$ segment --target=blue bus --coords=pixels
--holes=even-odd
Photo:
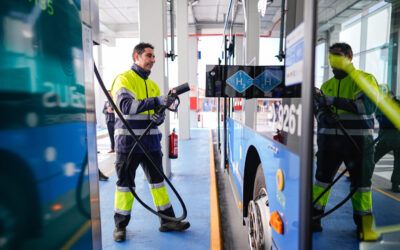
[[[285,8],[280,1],[267,4],[271,14],[260,17],[260,23],[271,23],[262,33],[276,34],[271,17],[282,14],[280,21],[284,20],[280,41],[285,49],[273,55],[259,55],[267,57],[278,55],[285,66],[255,66],[233,65],[233,53],[225,50],[225,65],[208,65],[206,72],[206,96],[223,98],[224,112],[224,129],[220,128],[221,134],[223,164],[231,181],[233,192],[237,198],[237,205],[248,229],[249,249],[378,249],[388,247],[395,249],[400,247],[400,197],[391,186],[399,166],[398,152],[400,141],[392,141],[392,148],[383,153],[383,160],[377,160],[372,178],[373,213],[375,217],[375,231],[379,237],[367,241],[364,235],[358,235],[353,221],[350,201],[322,220],[323,232],[311,232],[312,212],[312,186],[315,173],[317,145],[316,140],[317,124],[313,117],[312,101],[314,89],[333,76],[328,61],[328,47],[337,42],[345,42],[353,46],[353,63],[355,67],[374,75],[378,83],[387,90],[379,96],[390,94],[392,98],[400,98],[399,52],[398,45],[400,30],[399,21],[400,1],[339,1],[305,1],[288,1]],[[383,129],[378,121],[378,115],[392,121],[393,133],[398,133],[399,106],[385,97],[376,102],[374,137],[376,144],[370,146],[382,151],[383,137],[378,137]],[[349,192],[349,183],[344,176],[332,188],[327,210],[342,201]],[[253,106],[250,110],[233,108],[239,97],[242,102]],[[234,38],[227,36],[223,40],[234,45]],[[248,123],[246,116],[253,111],[249,117],[256,117]],[[342,165],[338,174],[345,169]],[[232,47],[225,43],[225,48]]]
[[[93,248],[91,216],[92,212],[90,201],[90,191],[97,196],[97,184],[89,186],[89,166],[93,165],[93,158],[96,154],[96,148],[87,146],[95,139],[94,122],[90,118],[94,112],[90,107],[89,92],[85,91],[85,58],[83,44],[83,24],[80,17],[81,12],[80,1],[35,1],[19,0],[17,1],[2,1],[0,7],[0,82],[0,249],[48,249],[80,247]]]

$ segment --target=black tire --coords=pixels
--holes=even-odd
[[[265,177],[263,173],[263,168],[261,163],[260,163],[257,168],[254,184],[253,191],[253,195],[252,200],[255,200],[256,197],[260,195],[262,194],[260,193],[262,189],[266,189]]]
[[[5,249],[19,249],[20,245],[26,240],[28,235],[35,235],[40,224],[40,211],[38,205],[38,196],[36,192],[36,186],[30,171],[24,161],[13,155],[8,154],[4,152],[0,152],[0,162],[6,163],[0,171],[0,250]]]
[[[21,219],[16,212],[21,210],[17,207],[21,207],[12,195],[12,194],[9,190],[5,189],[3,185],[0,185],[0,238],[1,238],[0,245],[0,249],[18,249],[18,241],[23,239],[23,225]],[[1,182],[3,179],[0,180]]]

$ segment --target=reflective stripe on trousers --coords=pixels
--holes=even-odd
[[[326,183],[318,181],[317,180],[313,186],[313,202],[329,185],[331,183]],[[329,198],[331,190],[328,190],[316,203],[314,206],[316,209],[320,210],[324,210]]]
[[[362,215],[369,214],[372,212],[372,194],[371,187],[362,187],[357,189],[357,190],[352,197],[352,204],[355,215],[356,214]]]
[[[114,212],[123,215],[130,215],[132,207],[134,200],[134,198],[131,192],[128,187],[121,187],[117,186],[115,190],[114,207]]]
[[[153,199],[154,204],[156,207],[158,212],[159,211],[163,211],[171,207],[171,205],[166,187],[163,181],[159,183],[154,183],[149,185],[151,190],[151,192]]]

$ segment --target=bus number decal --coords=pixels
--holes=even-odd
[[[301,111],[302,107],[300,103],[296,108],[296,105],[292,104],[291,105],[285,104],[286,105],[281,105],[279,106],[278,115],[279,117],[277,127],[278,129],[294,135],[297,131],[297,136],[301,136]]]

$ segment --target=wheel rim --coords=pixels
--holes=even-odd
[[[265,247],[268,249],[270,245],[270,242],[265,242],[264,235],[269,238],[271,235],[271,230],[268,225],[268,221],[270,216],[268,196],[265,188],[261,188],[255,200],[251,200],[248,207],[249,215],[249,226],[248,237],[249,241],[250,249],[262,249]],[[266,228],[264,228],[263,223],[262,216],[265,216],[266,224]],[[263,209],[261,209],[260,206],[267,206]],[[261,212],[264,211],[264,214]]]
[[[250,246],[251,249],[261,249],[261,248],[263,244],[263,229],[260,210],[257,204],[252,200],[249,204],[249,230],[248,234]]]

